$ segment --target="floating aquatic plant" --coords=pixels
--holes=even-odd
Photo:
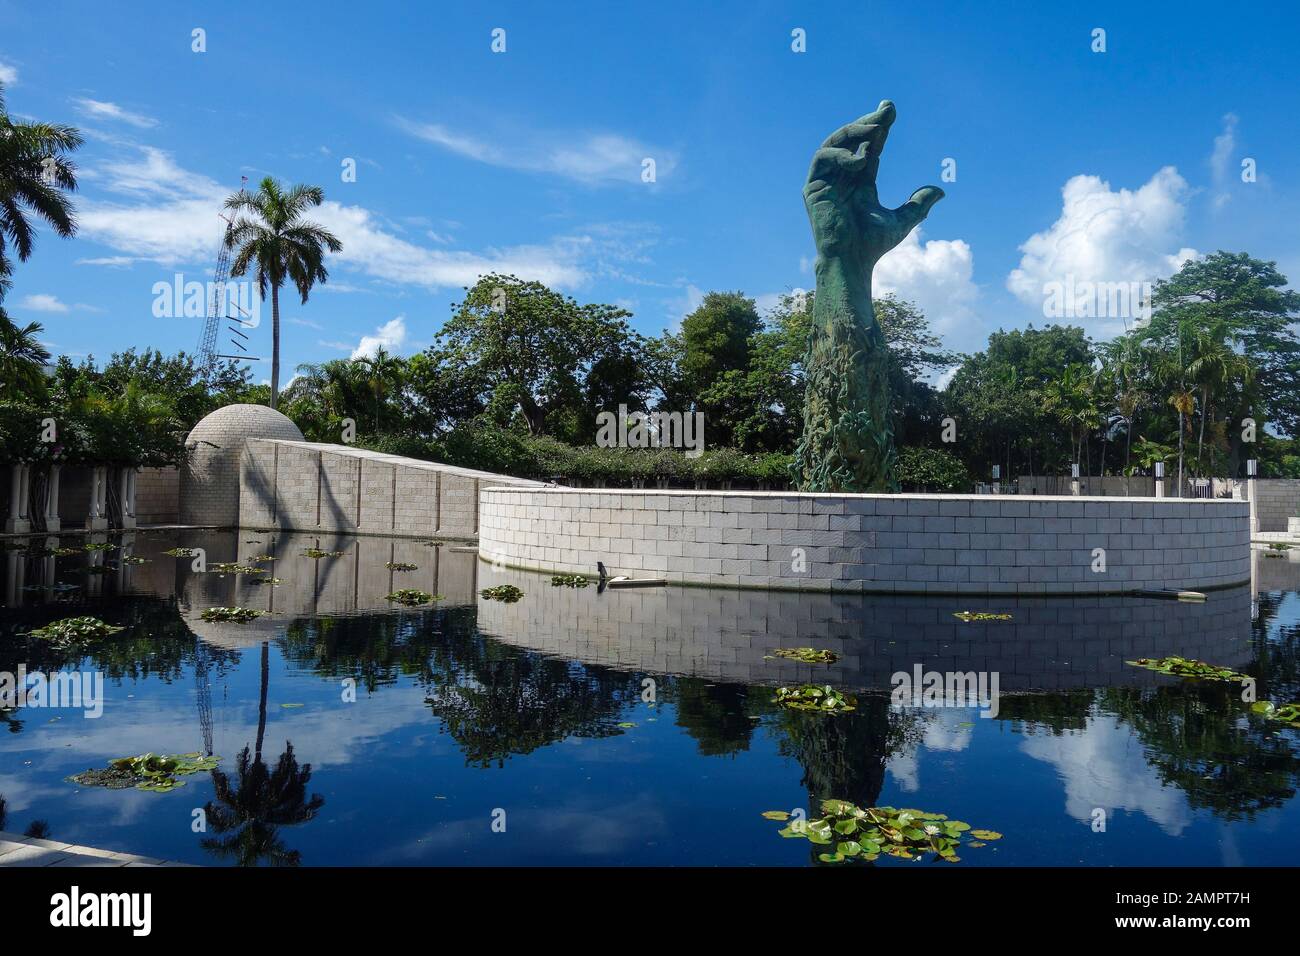
[[[315,559],[330,557],[342,557],[345,551],[325,551],[314,548],[308,548],[302,552],[304,556]]]
[[[246,623],[267,613],[262,611],[243,607],[213,607],[204,609],[200,615],[202,620],[210,622],[225,622]]]
[[[582,588],[587,587],[590,583],[589,579],[582,575],[564,574],[559,575],[553,575],[551,579],[551,586],[560,587]]]
[[[828,685],[807,684],[797,687],[779,687],[773,702],[788,708],[798,710],[816,711],[826,713],[843,713],[855,710],[856,700],[839,692]]]
[[[423,546],[430,547],[439,547],[449,542],[444,539],[436,538],[432,538],[420,542]]]
[[[1290,550],[1291,546],[1290,544],[1279,542],[1273,542],[1268,544],[1268,549],[1272,551],[1277,551],[1281,552]]]
[[[821,802],[822,817],[805,821],[796,820],[778,832],[782,837],[807,839],[813,844],[830,848],[817,857],[824,863],[872,862],[882,855],[911,860],[933,855],[948,862],[960,862],[957,852],[960,847],[983,846],[985,841],[1000,839],[1002,834],[989,830],[972,830],[968,823],[948,819],[946,815],[911,809],[898,809],[890,807],[860,808],[846,801],[832,799]],[[761,815],[770,820],[787,821],[792,815],[785,811],[767,811]],[[962,842],[967,833],[973,840]]]
[[[282,579],[266,575],[261,576],[255,577],[248,583],[255,584],[264,584],[274,586],[278,586],[283,583]]]
[[[132,555],[128,555],[121,558],[121,563],[129,565],[141,565],[145,563],[148,563],[149,559],[143,557]]]
[[[418,570],[418,566],[412,563],[400,562],[387,562],[385,566],[390,570],[401,572],[408,572]]]
[[[247,560],[254,564],[258,564],[274,562],[276,560],[276,556],[263,554],[252,557]]]
[[[163,553],[169,556],[176,557],[194,557],[196,553],[194,549],[190,548],[178,548],[167,549]]]
[[[88,616],[83,616],[58,620],[38,629],[32,630],[29,634],[34,637],[66,641],[110,636],[123,631],[124,627],[110,625],[96,618]]]
[[[1283,704],[1275,704],[1270,701],[1259,701],[1251,705],[1252,712],[1263,716],[1270,720],[1285,723],[1292,727],[1300,728],[1300,702],[1295,702]]]
[[[94,574],[104,574],[117,569],[115,566],[107,565],[89,565],[83,569],[85,573]]]
[[[207,572],[221,574],[254,575],[263,575],[269,572],[265,569],[254,566],[241,564],[235,562],[215,562],[207,566]]]
[[[66,780],[85,786],[98,786],[113,789],[133,788],[153,792],[167,792],[184,785],[184,781],[176,778],[215,769],[221,758],[217,756],[203,756],[197,753],[170,756],[147,754],[110,760],[106,769],[89,769]]]
[[[504,584],[480,590],[480,594],[484,599],[500,601],[506,603],[514,603],[521,599],[524,592],[516,586],[508,584]]]
[[[953,616],[965,622],[1007,621],[1012,619],[1012,615],[1008,613],[964,611],[960,612],[955,612]]]
[[[82,550],[88,552],[106,551],[115,548],[113,544],[106,542],[92,542],[84,545]]]
[[[28,553],[39,556],[70,556],[76,554],[83,553],[82,549],[66,547],[56,547],[52,548],[37,548],[29,549]]]
[[[1228,668],[1195,659],[1187,659],[1176,656],[1169,656],[1155,659],[1141,658],[1125,663],[1173,676],[1235,682],[1243,682],[1249,679],[1247,675],[1239,673]]]
[[[771,655],[767,655],[765,659],[780,658],[811,664],[832,664],[839,660],[838,655],[828,650],[821,650],[808,647],[801,647],[797,648],[776,648]]]
[[[387,600],[407,606],[416,606],[430,603],[437,600],[441,600],[441,596],[413,588],[402,588],[387,595]]]

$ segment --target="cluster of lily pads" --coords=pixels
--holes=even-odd
[[[92,616],[81,616],[58,620],[47,625],[29,632],[30,636],[53,641],[57,643],[70,643],[109,636],[124,631],[124,627],[110,625]]]
[[[276,557],[272,555],[262,554],[247,559],[254,564],[259,564],[268,563],[276,561]]]
[[[240,564],[236,562],[215,562],[208,565],[207,569],[210,573],[223,574],[250,575],[263,575],[268,573],[266,569],[250,565]]]
[[[115,545],[108,542],[91,542],[84,545],[82,550],[88,552],[106,551],[114,549]]]
[[[69,556],[81,553],[83,549],[67,547],[54,547],[52,548],[35,548],[29,549],[28,553],[35,555],[48,557],[51,556]]]
[[[131,555],[127,555],[120,559],[121,563],[129,565],[141,565],[145,563],[148,563],[149,559],[139,556]]]
[[[1141,658],[1125,663],[1168,675],[1182,677],[1233,682],[1242,682],[1251,679],[1246,675],[1227,668],[1196,659],[1189,659],[1176,656],[1169,656],[1162,658]]]
[[[417,606],[430,603],[436,600],[441,600],[441,596],[413,588],[402,588],[387,595],[387,600],[407,606]]]
[[[147,754],[111,760],[104,770],[91,769],[67,778],[68,782],[86,786],[98,786],[113,789],[131,788],[153,792],[167,792],[184,785],[185,781],[177,778],[215,769],[221,758],[193,753],[172,756]]]
[[[412,563],[402,562],[387,562],[385,566],[390,570],[400,572],[409,572],[418,570],[418,566]]]
[[[954,612],[953,616],[964,622],[975,622],[1002,621],[1011,620],[1013,616],[1009,613],[991,612],[961,611],[963,612]]]
[[[583,575],[565,574],[558,575],[553,575],[551,579],[551,585],[555,587],[561,587],[582,588],[586,587],[590,584],[590,580]]]
[[[210,622],[223,622],[246,623],[259,617],[266,613],[255,609],[240,607],[214,607],[204,609],[200,615],[202,620]]]
[[[193,557],[197,554],[193,548],[186,548],[176,547],[162,552],[169,556],[180,558],[189,557]]]
[[[521,599],[524,592],[516,586],[508,584],[504,584],[480,590],[480,594],[484,599],[500,601],[506,603],[514,603]]]
[[[853,697],[845,695],[828,685],[805,684],[798,687],[779,687],[773,702],[790,709],[828,713],[847,713],[856,709],[856,701]]]
[[[345,552],[341,550],[339,551],[326,551],[315,548],[308,548],[302,552],[304,556],[315,559],[319,559],[329,557],[341,557]]]
[[[973,829],[965,822],[948,819],[946,815],[918,810],[887,807],[860,808],[847,801],[831,799],[822,802],[823,817],[806,821],[798,820],[779,831],[781,837],[808,839],[812,844],[832,848],[818,855],[819,861],[836,864],[855,861],[872,862],[882,855],[911,860],[932,856],[953,863],[959,862],[958,848],[980,848],[988,842],[1002,838],[1002,834],[991,830]],[[792,815],[785,811],[768,811],[762,814],[767,820],[788,821]]]
[[[1260,701],[1252,704],[1251,711],[1274,721],[1281,722],[1295,728],[1300,728],[1300,702],[1295,702],[1277,705],[1270,701]]]
[[[800,647],[798,648],[777,648],[767,658],[781,658],[811,664],[834,664],[839,658],[833,651],[822,649],[816,649],[809,647]]]

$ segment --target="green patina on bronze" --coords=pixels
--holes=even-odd
[[[896,114],[893,103],[883,100],[877,110],[838,129],[815,152],[803,192],[817,250],[811,337],[805,359],[804,431],[792,466],[793,479],[801,491],[888,492],[897,490],[888,380],[888,361],[884,337],[872,309],[871,278],[876,262],[901,242],[944,194],[938,187],[924,186],[898,209],[887,209],[879,203],[876,181],[881,152]]]

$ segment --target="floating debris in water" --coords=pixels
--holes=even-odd
[[[436,595],[413,588],[402,588],[387,595],[387,600],[407,606],[416,606],[430,603],[442,599],[440,595]]]
[[[225,622],[246,623],[258,617],[262,616],[267,612],[243,607],[211,607],[203,610],[200,615],[202,620],[210,622]]]
[[[985,612],[963,611],[961,612],[955,612],[953,616],[965,622],[1007,621],[1012,619],[1011,613]]]
[[[409,572],[418,570],[418,566],[412,563],[400,562],[387,562],[385,566],[390,570],[400,572]]]
[[[828,685],[806,684],[795,688],[779,687],[773,702],[790,709],[822,712],[827,713],[843,713],[855,710],[856,700],[839,692]]]
[[[193,753],[171,756],[149,753],[137,756],[121,758],[110,761],[106,769],[90,769],[65,779],[70,782],[85,786],[95,786],[116,789],[132,788],[153,792],[167,792],[184,785],[184,781],[176,778],[215,769],[221,758]]]
[[[811,664],[833,664],[840,658],[834,652],[827,650],[820,650],[809,647],[800,647],[798,648],[776,648],[771,655],[767,655],[764,659],[781,658]]]
[[[590,580],[583,575],[565,574],[553,575],[551,579],[551,585],[557,587],[583,588],[589,586]]]
[[[911,860],[932,855],[948,862],[960,862],[957,851],[961,846],[971,847],[984,846],[984,841],[1000,839],[1002,834],[989,830],[972,830],[967,823],[948,819],[946,815],[911,809],[880,807],[862,809],[847,801],[832,799],[821,802],[823,817],[805,821],[798,819],[778,832],[782,837],[808,839],[812,844],[834,848],[817,856],[821,862],[836,864],[855,861],[872,862],[882,855]],[[787,821],[792,815],[785,811],[767,811],[761,815],[770,820]],[[963,836],[968,833],[974,839],[963,844]]]
[[[1142,658],[1132,661],[1126,661],[1128,665],[1136,666],[1173,676],[1233,682],[1243,682],[1249,680],[1248,676],[1218,665],[1195,659],[1187,659],[1175,656],[1154,659]]]
[[[1292,727],[1300,728],[1300,702],[1295,702],[1277,705],[1270,701],[1259,701],[1251,705],[1252,712],[1263,716],[1270,720],[1285,723]]]
[[[305,706],[303,703],[295,702],[290,702],[288,703],[283,703],[279,706],[284,709],[292,709],[301,708]]]
[[[514,603],[521,599],[524,592],[514,585],[504,584],[480,590],[480,594],[484,599],[500,601],[506,603]]]

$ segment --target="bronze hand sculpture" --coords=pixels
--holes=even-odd
[[[896,113],[893,103],[883,100],[877,110],[838,129],[815,152],[803,192],[817,249],[816,282],[811,334],[805,361],[804,431],[794,457],[793,476],[800,491],[861,492],[896,492],[886,344],[872,309],[871,276],[876,262],[905,238],[944,194],[935,186],[922,187],[896,210],[880,205],[876,184],[880,156]]]

